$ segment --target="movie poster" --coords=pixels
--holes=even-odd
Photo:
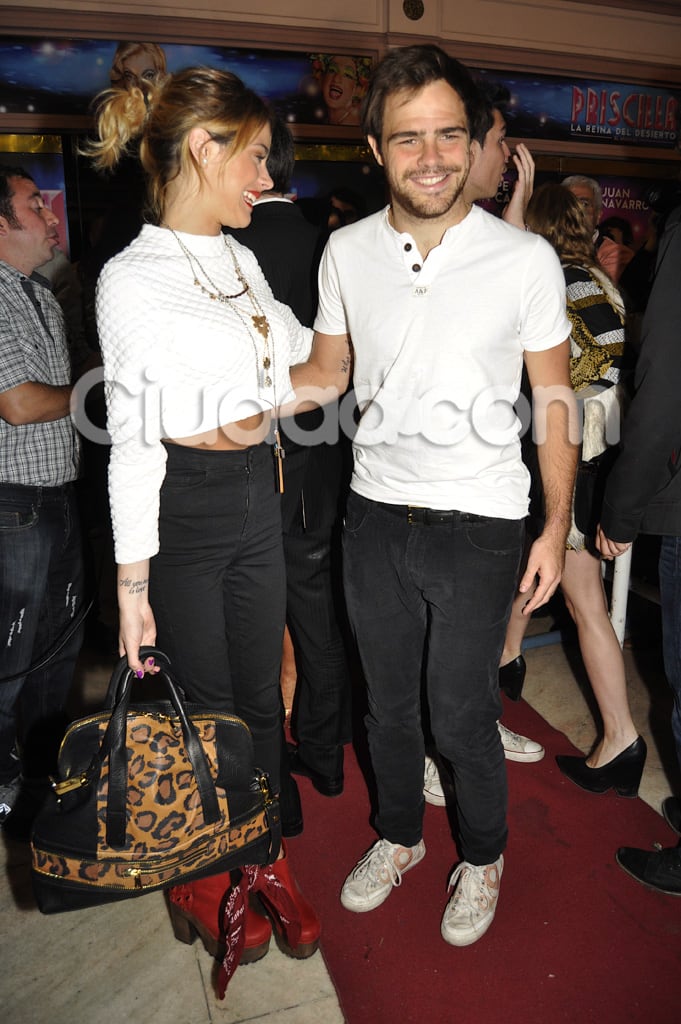
[[[105,40],[4,38],[0,42],[0,113],[27,114],[89,115],[92,98],[113,83],[132,84],[141,78],[153,78],[156,74],[201,65],[232,72],[271,104],[283,119],[290,123],[359,126],[361,101],[366,90],[372,65],[372,58],[360,55],[254,50],[241,50],[230,47],[147,43],[120,43]]]
[[[613,143],[651,148],[674,149],[679,143],[679,111],[681,103],[681,91],[669,88],[519,73],[480,71],[480,75],[506,86],[511,97],[507,113],[508,135],[530,140],[536,138],[563,141]]]
[[[336,125],[359,128],[361,102],[367,88],[373,59],[362,55],[241,49],[218,46],[142,43],[96,40],[7,38],[0,41],[0,113],[88,115],[92,98],[114,81],[133,82],[136,74],[145,77],[200,64],[234,72],[260,96],[264,96],[288,123]],[[478,75],[496,80],[508,88],[511,96],[508,112],[509,134],[517,137],[621,144],[671,150],[678,144],[681,89],[518,72],[476,71]]]

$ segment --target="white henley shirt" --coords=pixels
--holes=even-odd
[[[315,329],[329,335],[350,334],[354,352],[353,384],[362,415],[354,439],[353,490],[370,499],[393,504],[408,504],[510,519],[524,518],[528,508],[529,474],[521,459],[518,419],[513,409],[519,393],[524,351],[542,351],[561,344],[569,336],[563,272],[553,248],[540,236],[518,230],[474,205],[463,221],[447,230],[440,244],[423,260],[412,235],[393,230],[386,209],[331,234],[319,270],[320,297]]]

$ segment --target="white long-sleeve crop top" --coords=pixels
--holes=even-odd
[[[192,266],[171,230],[146,224],[133,242],[105,265],[98,283],[96,304],[98,333],[103,357],[109,431],[112,445],[109,472],[110,503],[117,564],[130,564],[155,555],[159,548],[159,492],[165,475],[166,453],[161,438],[190,437],[274,407],[293,397],[289,366],[308,357],[313,332],[300,324],[288,307],[276,301],[253,253],[230,236],[229,240],[244,277],[268,321],[271,368],[263,373],[264,339],[252,326],[253,305],[247,293],[229,303],[213,300],[193,283],[196,275],[205,287],[233,295],[242,289],[224,236],[177,234],[206,274]]]

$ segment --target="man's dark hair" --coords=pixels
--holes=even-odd
[[[272,137],[270,150],[267,160],[267,170],[273,182],[272,191],[284,194],[290,191],[295,164],[295,145],[293,137],[288,127],[276,114],[271,121],[271,127]]]
[[[623,217],[613,215],[600,221],[598,226],[600,235],[615,240],[610,232],[611,229],[617,229],[621,232],[623,245],[631,247],[634,243],[634,239],[633,230],[630,222]]]
[[[342,186],[332,188],[329,194],[330,201],[334,197],[344,203],[351,205],[357,214],[357,219],[363,218],[367,212],[366,202],[363,196],[359,193],[350,188]]]
[[[478,142],[480,146],[484,147],[488,131],[494,126],[494,111],[497,110],[505,116],[507,106],[511,97],[510,92],[503,84],[482,77],[476,81],[479,90],[481,105],[481,111],[475,131],[471,130],[471,138]]]
[[[21,226],[17,218],[13,203],[14,192],[11,186],[10,178],[22,178],[33,182],[32,176],[21,167],[5,164],[0,164],[0,216],[4,217],[12,228],[18,229]]]
[[[415,92],[424,86],[443,79],[460,96],[468,119],[468,126],[471,138],[476,137],[480,130],[480,119],[485,117],[485,108],[478,89],[468,69],[456,59],[449,56],[438,46],[431,44],[417,44],[390,51],[378,64],[372,74],[362,108],[362,127],[365,134],[374,138],[381,149],[385,106],[387,98],[401,89]]]

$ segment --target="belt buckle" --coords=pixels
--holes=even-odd
[[[420,507],[416,506],[412,506],[408,505],[407,508],[407,521],[410,526],[420,524],[418,523],[423,521],[418,518],[414,518],[418,513],[423,511]]]

